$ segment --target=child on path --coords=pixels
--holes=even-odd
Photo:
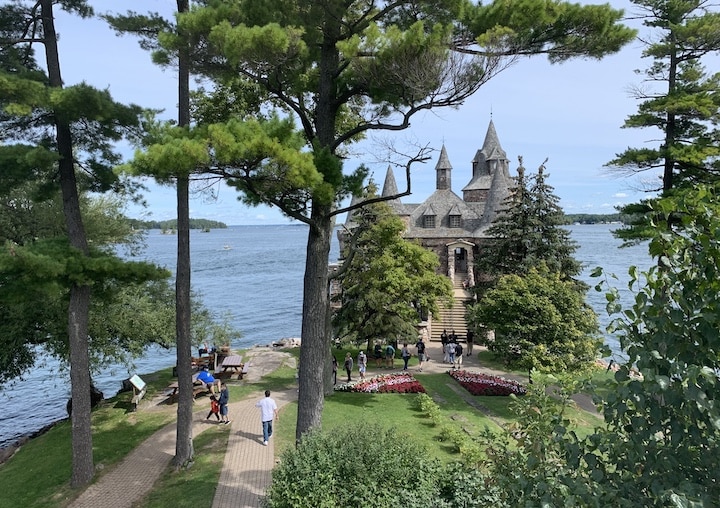
[[[220,397],[218,402],[219,406],[222,423],[227,425],[231,423],[229,419],[228,412],[229,392],[227,387],[225,383],[222,383],[221,386]]]
[[[208,421],[213,414],[214,414],[218,422],[221,419],[219,414],[220,408],[218,401],[215,395],[211,395],[210,400],[211,408],[206,418]]]

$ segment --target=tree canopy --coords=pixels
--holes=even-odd
[[[494,287],[483,295],[482,299],[468,309],[468,321],[477,329],[494,329],[494,338],[477,341],[486,343],[489,350],[498,355],[506,364],[532,370],[556,372],[586,369],[596,359],[601,347],[597,317],[592,309],[585,304],[583,294],[579,293],[572,281],[563,280],[557,272],[549,272],[546,266],[532,267],[525,276],[512,274],[501,276]]]
[[[635,32],[618,23],[623,12],[606,6],[575,7],[559,2],[505,2],[483,6],[463,1],[399,2],[321,2],[303,1],[292,3],[206,0],[186,14],[179,15],[176,29],[160,33],[156,62],[174,63],[181,51],[189,50],[192,70],[215,83],[228,86],[233,82],[250,82],[265,94],[267,105],[293,117],[303,139],[298,148],[287,132],[278,138],[300,153],[281,155],[280,143],[260,135],[258,142],[248,143],[263,125],[244,126],[236,117],[213,129],[203,126],[214,149],[187,131],[157,139],[168,148],[167,155],[157,159],[148,149],[147,161],[164,171],[162,159],[188,170],[199,168],[221,176],[243,191],[244,202],[277,205],[287,216],[309,224],[299,383],[298,437],[320,423],[323,398],[323,381],[331,333],[328,294],[328,258],[335,217],[346,210],[339,207],[343,199],[359,191],[366,174],[362,168],[344,172],[343,161],[353,143],[370,131],[406,129],[414,113],[437,107],[457,106],[520,55],[545,54],[553,61],[589,56],[597,58],[618,50]],[[517,14],[530,9],[535,15],[528,17]],[[246,158],[248,152],[257,155],[253,161]]]
[[[387,204],[380,202],[361,209],[353,217],[354,226],[350,234],[354,235],[344,254],[350,258],[338,280],[342,290],[338,297],[341,306],[333,315],[334,329],[341,335],[349,335],[359,343],[365,342],[370,351],[373,339],[388,338],[414,343],[418,333],[416,328],[422,313],[438,314],[438,300],[452,301],[452,287],[448,278],[435,273],[439,263],[437,255],[417,244],[402,237],[405,227],[401,219],[394,215]]]
[[[488,240],[477,259],[477,268],[485,277],[481,279],[481,289],[492,286],[495,277],[505,274],[523,274],[542,263],[552,272],[560,273],[564,279],[570,279],[578,275],[582,268],[579,262],[572,256],[578,245],[573,242],[567,229],[561,226],[565,224],[563,209],[559,205],[559,199],[553,192],[553,188],[548,183],[543,163],[535,175],[528,177],[520,157],[516,185],[503,204],[502,208],[487,231]]]
[[[720,16],[708,1],[682,1],[632,0],[649,32],[642,35],[643,57],[652,61],[643,72],[644,82],[633,89],[632,94],[639,102],[638,111],[628,116],[623,128],[650,129],[660,133],[655,140],[640,148],[629,147],[607,163],[610,171],[625,175],[645,173],[659,174],[660,180],[645,179],[646,182],[657,181],[657,185],[649,184],[647,190],[653,194],[668,195],[674,189],[717,181],[720,171],[720,128],[720,73],[706,71],[704,62],[720,53]],[[623,207],[621,211],[637,215],[632,227],[618,229],[617,235],[628,240],[647,238],[653,235],[653,227],[647,214],[653,209],[652,198]]]

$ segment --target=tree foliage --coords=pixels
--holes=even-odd
[[[231,149],[208,166],[245,193],[243,199],[251,204],[266,203],[279,207],[287,216],[309,224],[304,299],[297,436],[320,424],[323,396],[322,388],[331,332],[328,295],[328,258],[335,217],[345,211],[338,206],[345,197],[359,191],[366,172],[360,168],[346,174],[342,162],[351,144],[372,130],[402,130],[416,112],[437,107],[458,106],[520,54],[548,54],[557,61],[576,56],[601,56],[618,50],[634,33],[617,23],[622,13],[607,6],[571,8],[557,2],[530,2],[542,15],[527,19],[461,1],[362,3],[302,1],[291,3],[207,0],[187,14],[178,16],[177,29],[159,34],[160,50],[155,53],[156,61],[171,63],[182,49],[190,48],[194,71],[221,85],[240,78],[258,86],[268,96],[267,106],[280,108],[296,119],[313,167],[306,166],[301,154],[295,158],[262,165],[257,162],[265,159],[262,149],[274,150],[273,144],[252,146],[259,158],[250,164]],[[202,150],[197,144],[179,139],[173,142],[180,165],[186,163]],[[231,118],[226,128],[220,129],[230,148],[241,140],[236,135],[245,128]]]
[[[338,298],[341,306],[333,315],[334,328],[342,335],[350,335],[359,343],[366,342],[369,351],[373,340],[379,338],[394,338],[405,342],[415,341],[421,312],[438,313],[438,300],[450,301],[452,297],[452,286],[447,278],[436,273],[439,262],[436,255],[416,243],[403,238],[404,224],[385,203],[377,203],[359,210],[353,217],[356,224],[352,233],[357,236],[350,241],[351,252],[345,252],[344,256],[350,259],[343,272],[338,278],[342,291]]]
[[[629,288],[634,289],[634,303],[628,308],[621,307],[618,288],[607,292],[608,312],[616,317],[609,330],[617,335],[627,360],[615,373],[611,387],[595,394],[595,401],[601,409],[606,424],[584,438],[571,431],[558,401],[567,401],[581,386],[555,378],[540,379],[525,399],[519,399],[520,427],[508,430],[503,441],[496,435],[485,438],[486,459],[478,470],[482,487],[477,493],[478,499],[495,500],[495,506],[551,506],[626,507],[715,506],[720,498],[719,476],[720,412],[717,400],[720,367],[717,293],[720,277],[720,208],[717,187],[704,186],[655,201],[653,212],[661,220],[650,243],[650,254],[660,257],[660,265],[643,272],[631,266]],[[545,394],[548,384],[556,387],[552,395]],[[605,283],[599,283],[596,290],[604,291]]]
[[[548,183],[544,164],[539,167],[537,174],[528,179],[521,158],[515,187],[504,203],[503,208],[486,232],[490,239],[483,247],[477,262],[478,271],[486,276],[484,286],[492,286],[494,277],[506,274],[523,274],[533,267],[545,264],[551,272],[557,272],[565,279],[570,279],[578,275],[582,268],[580,264],[573,256],[578,244],[571,240],[569,230],[561,226],[565,224],[563,209],[559,205],[559,199],[553,192],[553,188]]]
[[[644,128],[659,131],[660,135],[657,146],[629,147],[607,164],[612,171],[627,175],[650,172],[660,174],[660,184],[651,186],[647,190],[667,195],[674,189],[717,181],[720,171],[720,131],[717,126],[720,119],[720,73],[707,73],[703,63],[720,52],[720,16],[708,1],[683,1],[633,0],[650,34],[642,39],[644,47],[642,57],[651,59],[651,64],[644,72],[645,82],[633,90],[634,97],[640,101],[637,113],[628,116],[623,128]],[[631,227],[619,229],[616,233],[619,237],[630,240],[652,237],[651,218],[646,215],[653,209],[652,198],[622,208],[627,213],[642,213]]]
[[[36,281],[39,285],[56,284],[69,289],[65,322],[70,355],[73,405],[72,421],[73,439],[73,463],[71,486],[86,485],[94,475],[90,413],[90,367],[88,341],[91,289],[97,277],[105,281],[113,270],[123,271],[118,277],[121,281],[125,276],[147,278],[149,273],[132,266],[124,266],[90,246],[83,222],[80,200],[82,190],[105,191],[119,183],[112,169],[120,160],[112,145],[139,125],[139,108],[115,103],[107,91],[99,91],[83,83],[67,87],[63,83],[54,14],[55,5],[84,17],[92,16],[92,10],[85,0],[19,0],[0,7],[0,129],[2,174],[7,174],[13,187],[21,186],[24,181],[42,176],[52,190],[61,190],[65,241],[39,242],[35,245],[18,247],[7,245],[4,254],[10,258],[9,275],[3,282],[16,289],[20,279],[34,277],[30,267],[36,268],[45,280]],[[38,45],[42,47],[44,67],[36,61],[35,49]]]
[[[558,273],[550,272],[541,264],[539,268],[531,268],[525,277],[513,274],[501,276],[493,289],[489,290],[478,303],[468,308],[468,320],[473,327],[494,329],[494,340],[484,340],[489,350],[495,353],[509,365],[531,370],[558,372],[583,369],[595,360],[601,345],[598,335],[598,326],[596,314],[584,302],[583,294],[579,293],[572,281],[563,280]]]

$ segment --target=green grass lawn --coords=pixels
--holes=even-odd
[[[471,438],[486,428],[498,430],[514,421],[509,397],[473,397],[445,373],[421,373],[416,375],[440,410],[444,424],[439,425],[420,410],[417,394],[369,394],[337,392],[326,398],[322,418],[323,429],[330,429],[361,421],[380,422],[397,429],[398,435],[409,434],[428,449],[428,453],[442,462],[450,462],[459,458],[457,448],[444,437],[441,426],[455,428]],[[26,507],[65,507],[77,494],[68,487],[71,470],[71,442],[69,421],[63,421],[41,436],[26,443],[10,461],[0,467],[0,488],[5,499],[12,499]],[[195,462],[191,468],[177,472],[171,466],[151,493],[139,507],[167,506],[210,507],[222,466],[230,428],[220,426],[194,438]],[[123,393],[110,399],[93,412],[93,442],[95,463],[107,471],[152,434],[175,420],[175,411],[146,411],[130,412],[131,393]],[[261,388],[273,391],[296,388],[296,369],[285,364],[258,383],[229,384],[231,402],[256,395]],[[277,453],[294,446],[297,403],[283,407],[275,432]],[[596,416],[576,408],[568,408],[567,413],[580,435],[586,434],[603,421]],[[171,368],[141,377],[149,384],[147,398],[163,391],[171,380]],[[387,371],[375,368],[371,359],[367,377]],[[600,373],[593,379],[596,384],[606,383],[608,374]],[[374,436],[368,435],[356,439],[370,441]],[[299,356],[299,350],[293,349],[290,353]],[[333,351],[338,355],[344,356],[345,351]]]

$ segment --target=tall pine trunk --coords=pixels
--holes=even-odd
[[[192,418],[193,406],[191,356],[192,345],[191,330],[191,275],[189,209],[189,175],[177,175],[177,216],[178,220],[176,290],[176,326],[177,358],[179,394],[177,414],[176,449],[174,460],[175,468],[181,468],[193,458],[194,452],[192,437]],[[190,125],[189,84],[189,57],[187,47],[179,50],[178,75],[178,124],[182,127]],[[177,0],[178,13],[188,12],[189,0]]]
[[[300,440],[303,434],[313,428],[320,426],[324,402],[324,381],[328,372],[330,344],[328,329],[329,296],[328,287],[328,268],[331,238],[334,222],[328,206],[313,204],[312,212],[313,218],[309,229],[306,253],[306,264],[304,278],[303,303],[303,313],[299,369],[299,400],[296,433],[296,441]]]
[[[91,292],[89,286],[71,285],[68,312],[68,329],[72,407],[71,421],[72,427],[72,468],[71,487],[79,487],[87,484],[92,480],[94,472],[92,448],[90,382],[88,339],[89,313]],[[72,137],[68,121],[56,114],[55,119],[57,148],[59,155],[59,175],[65,221],[70,245],[84,255],[88,255],[88,245],[83,224],[74,166]],[[41,0],[42,20],[46,58],[50,87],[63,88],[53,13],[53,0]]]

